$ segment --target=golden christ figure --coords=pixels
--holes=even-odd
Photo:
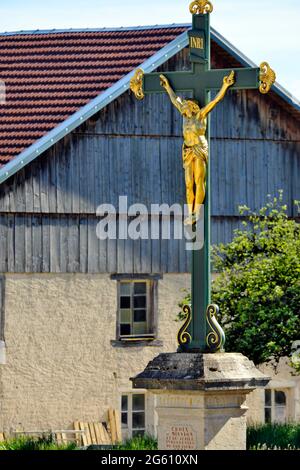
[[[192,225],[198,220],[201,206],[205,200],[206,188],[206,171],[208,160],[208,143],[206,138],[207,120],[207,116],[224,97],[227,91],[235,82],[234,70],[228,76],[224,77],[222,89],[213,100],[201,109],[197,101],[189,99],[188,100],[182,99],[176,95],[169,83],[168,79],[164,75],[160,75],[160,81],[161,85],[167,92],[173,105],[176,107],[183,117],[183,132],[184,140],[182,152],[183,160],[183,166],[185,171],[186,197],[189,210],[189,216],[185,221],[185,225]]]

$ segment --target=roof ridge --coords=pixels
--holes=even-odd
[[[154,29],[183,28],[187,28],[191,27],[191,23],[173,23],[171,24],[164,24],[132,26],[116,27],[90,28],[77,28],[47,29],[25,30],[6,32],[0,32],[0,36],[28,35],[37,34],[35,35],[44,34],[74,33],[105,32],[111,32],[134,31]]]

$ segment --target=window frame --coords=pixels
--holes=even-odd
[[[146,396],[146,392],[133,391],[135,392],[125,392],[121,394],[120,404],[121,426],[121,431],[126,433],[128,438],[134,437],[134,432],[142,431],[144,436],[146,434],[147,426],[147,415]],[[140,428],[133,428],[133,417],[134,413],[144,413],[144,426]],[[142,395],[144,398],[144,408],[140,410],[133,410],[133,397],[137,395]],[[122,405],[122,398],[127,396],[127,410],[123,412]],[[127,426],[122,425],[122,414],[127,412]]]
[[[150,322],[151,314],[151,285],[149,280],[120,280],[118,283],[118,310],[119,338],[120,340],[125,339],[129,339],[133,337],[142,337],[151,335],[151,326]],[[122,295],[121,294],[121,288],[122,284],[130,284],[130,292],[131,306],[127,310],[131,311],[130,315],[131,319],[130,324],[131,330],[131,334],[127,335],[121,334],[121,325],[126,323],[121,322],[121,307],[120,303]],[[146,333],[133,333],[134,323],[139,323],[134,321],[134,314],[135,310],[146,310],[146,322],[141,322],[146,324]],[[138,309],[134,307],[134,297],[145,296],[146,298],[146,304],[145,308]],[[145,294],[135,294],[134,290],[135,284],[139,283],[146,284],[146,290]]]
[[[270,388],[264,390],[264,422],[267,423],[279,423],[286,422],[288,419],[288,394],[286,390],[277,388]],[[285,398],[285,404],[283,405],[276,404],[276,399],[275,401],[276,393],[276,392],[280,392],[284,394]],[[284,409],[284,421],[279,420],[278,422],[276,414],[277,416],[276,410],[278,410],[279,409]],[[266,392],[270,392],[270,405],[266,405]],[[266,410],[270,410],[270,421],[266,421]]]
[[[116,340],[124,344],[136,341],[144,341],[150,343],[157,338],[158,308],[158,281],[163,277],[159,274],[116,274],[111,276],[111,279],[117,281],[117,304],[116,327]],[[121,335],[121,310],[120,306],[121,290],[121,283],[137,283],[139,282],[146,282],[146,307],[147,311],[146,313],[147,333],[143,334],[139,334]],[[133,317],[133,307],[131,307]]]

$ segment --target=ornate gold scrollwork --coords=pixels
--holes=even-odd
[[[260,76],[259,74],[260,84],[259,91],[263,94],[265,94],[269,92],[273,84],[275,83],[276,79],[276,75],[274,71],[269,65],[267,62],[263,62],[260,66]]]
[[[144,71],[141,69],[137,69],[134,74],[130,81],[130,87],[131,91],[135,94],[135,97],[139,100],[145,99],[144,98],[143,81],[144,75]]]
[[[216,351],[220,350],[221,352],[224,351],[225,338],[225,334],[223,330],[219,324],[216,318],[219,312],[219,308],[216,304],[212,304],[208,306],[206,313],[207,321],[212,331],[208,334],[206,340],[208,348],[212,351]]]
[[[192,315],[191,306],[186,304],[183,308],[183,313],[187,314],[186,315],[186,318],[184,323],[180,329],[177,336],[177,340],[179,345],[185,345],[190,343],[191,341],[191,336],[187,331],[187,329],[191,322]]]
[[[190,5],[190,10],[191,14],[199,14],[212,13],[213,9],[213,6],[211,2],[206,0],[195,0],[197,1],[193,1]]]

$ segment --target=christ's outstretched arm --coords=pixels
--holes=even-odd
[[[180,97],[177,96],[170,85],[168,80],[164,75],[160,75],[160,81],[161,85],[167,92],[173,105],[177,108],[180,113],[182,112],[182,107],[183,103]]]
[[[233,70],[228,76],[224,77],[223,81],[223,85],[220,91],[217,95],[214,100],[213,100],[209,103],[202,109],[201,110],[201,117],[202,119],[207,117],[207,116],[217,105],[224,97],[228,89],[229,88],[235,83],[234,72]]]

